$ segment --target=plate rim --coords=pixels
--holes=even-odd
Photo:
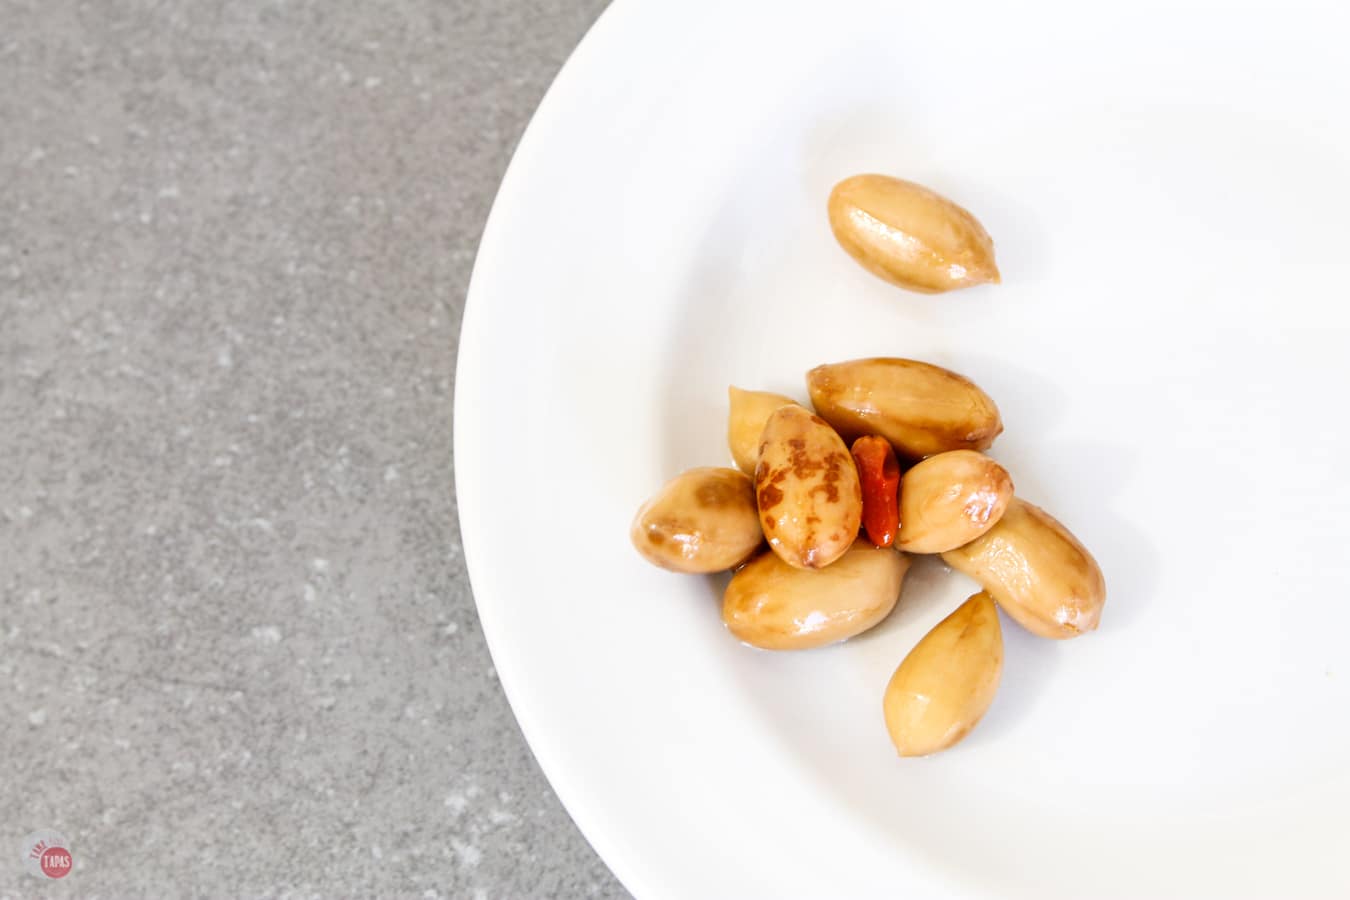
[[[625,889],[633,896],[651,896],[651,886],[597,825],[598,817],[580,790],[554,762],[554,756],[540,749],[550,741],[535,721],[528,703],[522,703],[517,673],[510,664],[501,666],[502,659],[509,659],[492,605],[484,603],[478,587],[482,582],[483,563],[478,541],[470,536],[476,530],[466,524],[475,520],[479,499],[472,482],[463,478],[461,463],[467,443],[459,412],[477,379],[474,369],[480,344],[473,336],[483,329],[485,299],[474,299],[482,293],[488,252],[501,241],[505,210],[515,204],[522,172],[546,134],[543,117],[596,55],[602,35],[629,14],[630,0],[612,0],[594,20],[561,65],[535,107],[508,162],[492,202],[476,252],[466,292],[458,339],[452,411],[453,476],[460,541],[473,601],[497,679],[528,750],[572,822],[596,854]]]

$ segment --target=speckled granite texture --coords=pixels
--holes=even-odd
[[[497,683],[479,630],[460,553],[452,479],[451,402],[458,323],[479,233],[510,153],[548,82],[601,8],[602,0],[165,2],[0,0],[0,752],[0,896],[141,897],[202,896],[616,897],[624,893],[569,822],[524,745]],[[53,884],[24,873],[21,838],[39,827],[62,831],[72,840],[74,874]]]

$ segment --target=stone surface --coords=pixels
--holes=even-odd
[[[479,232],[511,151],[549,81],[602,6],[601,0],[183,3],[0,0],[0,679],[1,748],[8,770],[0,785],[0,896],[389,896],[489,898],[625,896],[563,812],[525,746],[498,686],[478,626],[460,552],[452,477],[451,404],[458,322]],[[75,871],[57,885],[26,874],[20,860],[23,835],[47,827],[70,838]]]

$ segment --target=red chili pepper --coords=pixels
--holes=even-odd
[[[872,435],[859,437],[853,444],[851,449],[859,474],[863,499],[863,524],[868,537],[876,546],[887,547],[893,544],[899,528],[898,494],[901,475],[896,455],[890,443],[882,437]]]

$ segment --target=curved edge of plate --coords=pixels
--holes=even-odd
[[[499,682],[532,755],[563,806],[588,843],[626,889],[637,897],[657,896],[655,886],[606,837],[597,823],[601,815],[591,807],[581,787],[572,783],[552,765],[554,737],[538,726],[520,688],[516,661],[501,635],[492,603],[484,603],[482,597],[492,595],[491,579],[474,534],[482,502],[478,485],[460,474],[476,467],[477,451],[467,435],[474,430],[474,413],[465,401],[479,392],[479,334],[483,328],[484,285],[494,259],[507,250],[499,237],[506,211],[523,201],[519,188],[521,170],[529,166],[536,147],[543,146],[552,124],[546,116],[585,81],[583,71],[597,63],[605,33],[622,28],[621,21],[633,4],[615,0],[601,12],[563,63],[529,120],[506,169],[486,220],[467,289],[458,342],[452,414],[455,494],[462,548],[475,606]]]

